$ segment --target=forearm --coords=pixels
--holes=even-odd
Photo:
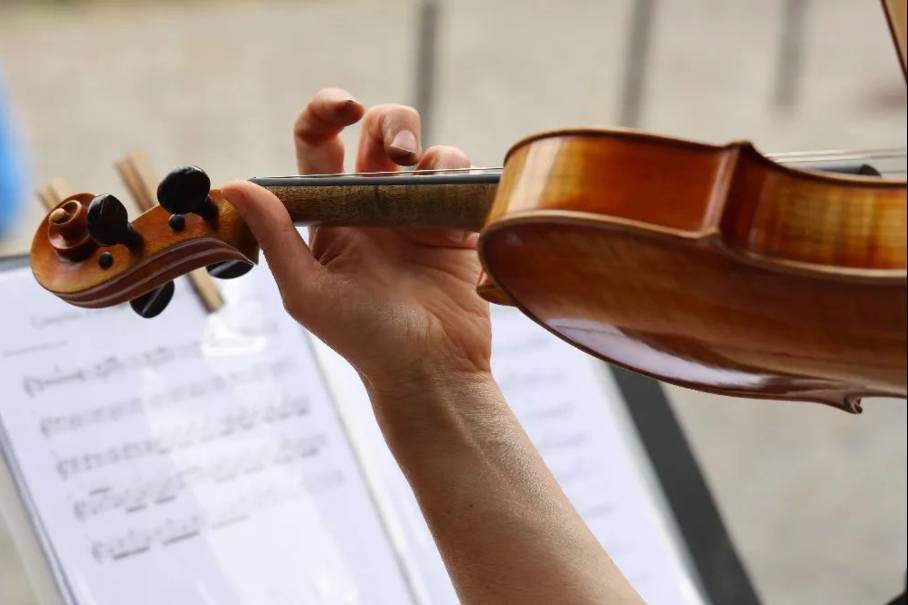
[[[375,409],[389,445],[412,486],[463,603],[635,603],[641,601],[570,504],[507,405],[491,376],[481,375],[432,381],[385,391],[368,384]]]
[[[362,372],[385,437],[414,490],[462,600],[468,603],[624,603],[640,601],[577,515],[511,413],[487,370],[491,340],[488,304],[474,293],[480,269],[475,236],[463,232],[317,227],[307,246],[293,227],[288,209],[272,192],[248,182],[234,182],[221,189],[257,239],[279,286],[286,310]],[[337,134],[362,117],[363,125],[356,163],[357,172],[394,170],[398,164],[415,165],[417,170],[466,169],[471,163],[457,148],[437,146],[421,151],[419,114],[412,108],[387,103],[367,110],[342,89],[321,90],[300,115],[293,130],[300,173],[333,173],[343,170],[343,145]],[[400,375],[415,375],[415,379],[402,384]]]

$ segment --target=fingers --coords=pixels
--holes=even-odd
[[[322,275],[324,268],[311,254],[306,244],[296,230],[286,209],[280,200],[269,191],[248,181],[234,181],[224,186],[221,191],[224,196],[237,210],[252,232],[262,249],[278,284],[285,306],[299,320],[294,310],[300,308],[299,299],[305,296],[311,284]]]
[[[421,134],[420,117],[416,110],[408,106],[393,104],[386,104],[372,107],[365,113],[355,168],[358,172],[387,171],[396,171],[399,165],[412,165],[417,163],[421,156],[420,138]]]
[[[457,169],[470,168],[470,162],[465,152],[458,148],[451,146],[439,145],[428,148],[416,166],[417,170]]]
[[[293,129],[299,172],[305,174],[343,172],[344,146],[338,135],[346,127],[363,118],[363,127],[358,150],[355,170],[362,172],[383,171],[396,171],[399,165],[415,165],[421,158],[420,136],[421,132],[419,113],[414,109],[405,105],[389,104],[375,106],[364,113],[364,108],[345,90],[338,88],[327,88],[319,91],[307,105],[297,119]]]
[[[294,123],[294,137],[298,167],[301,174],[343,172],[344,149],[343,144],[338,135],[345,127],[355,123],[363,116],[364,108],[345,90],[338,88],[326,88],[319,91],[307,105]]]

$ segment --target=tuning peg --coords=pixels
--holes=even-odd
[[[144,318],[152,318],[158,315],[167,307],[173,296],[175,288],[174,287],[174,282],[170,281],[165,284],[130,301],[131,308],[138,314]]]
[[[47,233],[49,243],[59,256],[74,261],[82,260],[92,253],[97,247],[97,243],[92,240],[87,227],[88,206],[94,195],[84,193],[71,196],[65,199],[50,212],[47,219],[48,228]]]
[[[135,249],[141,245],[142,239],[129,222],[126,208],[115,196],[108,194],[102,194],[93,198],[89,205],[87,216],[87,230],[92,240],[100,246],[108,246],[118,244],[122,244],[131,249]]]
[[[252,269],[254,265],[240,261],[224,261],[207,266],[206,269],[211,276],[221,279],[231,279],[242,276]]]
[[[190,213],[199,214],[205,221],[217,217],[217,207],[211,200],[209,196],[211,183],[207,174],[201,169],[195,166],[185,166],[171,171],[160,183],[157,190],[157,197],[160,205],[173,214],[180,215]]]

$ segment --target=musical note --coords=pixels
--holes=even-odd
[[[102,541],[95,541],[90,548],[92,556],[100,563],[107,561],[113,562],[148,552],[157,547],[164,547],[201,536],[205,533],[251,520],[254,515],[263,513],[317,491],[342,485],[344,474],[338,470],[329,470],[305,477],[296,484],[286,485],[273,485],[253,491],[249,491],[212,509],[182,517],[165,517],[163,522],[146,527],[128,529],[125,534]]]
[[[133,316],[128,308],[72,313],[39,291],[26,273],[17,288],[34,304],[8,306],[0,316],[0,440],[8,435],[24,486],[63,575],[72,579],[73,602],[130,603],[141,593],[146,603],[193,602],[202,589],[212,602],[236,602],[236,586],[272,587],[286,594],[304,594],[323,582],[367,595],[378,589],[394,603],[409,603],[408,593],[365,483],[303,332],[283,311],[273,285],[252,276],[226,284],[224,293],[232,302],[216,314],[207,317],[179,283],[165,323],[153,325]],[[267,595],[259,593],[242,602],[269,602]],[[28,345],[63,342],[20,352]],[[341,594],[322,602],[343,603]],[[243,299],[242,305],[232,305],[233,294]]]
[[[58,434],[82,429],[94,425],[115,422],[127,416],[212,395],[268,378],[275,379],[280,378],[293,368],[293,360],[289,358],[282,358],[274,361],[259,363],[245,369],[229,372],[222,376],[208,377],[202,380],[177,385],[144,398],[132,397],[112,403],[61,416],[48,416],[40,419],[40,430],[47,438]]]
[[[31,398],[51,389],[68,386],[74,382],[83,382],[106,379],[118,373],[139,371],[147,369],[155,369],[165,364],[189,358],[198,358],[200,354],[200,347],[197,341],[173,347],[161,346],[123,358],[112,354],[90,364],[67,370],[56,369],[52,374],[40,376],[25,375],[22,379],[22,389]]]
[[[229,458],[219,459],[212,464],[204,467],[196,466],[176,471],[160,479],[126,486],[95,488],[73,503],[74,515],[83,522],[91,517],[119,510],[125,513],[132,513],[152,505],[159,506],[175,501],[188,489],[196,489],[207,483],[223,483],[237,479],[241,474],[244,479],[278,465],[285,465],[318,454],[319,450],[326,445],[325,435],[317,434],[312,436],[286,439],[277,444],[269,444],[254,451],[242,452]],[[311,485],[312,490],[321,486]]]
[[[229,437],[239,431],[250,431],[258,426],[260,421],[265,424],[284,421],[295,415],[303,415],[309,410],[307,397],[291,397],[272,403],[266,403],[258,409],[250,408],[241,408],[234,413],[212,418],[196,419],[192,423],[167,429],[161,432],[160,436],[139,441],[119,443],[104,450],[87,452],[58,460],[56,467],[63,480],[75,475],[144,456],[165,455],[177,450]],[[293,448],[317,451],[319,438],[306,438],[297,441]],[[296,450],[292,451],[284,444],[281,448],[281,461],[299,454]]]

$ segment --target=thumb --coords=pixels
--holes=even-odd
[[[221,192],[225,199],[234,206],[258,242],[278,285],[286,308],[291,311],[306,307],[299,298],[305,297],[314,278],[320,276],[324,268],[312,255],[307,245],[294,226],[286,207],[274,194],[266,189],[248,181],[233,181],[222,187]]]

